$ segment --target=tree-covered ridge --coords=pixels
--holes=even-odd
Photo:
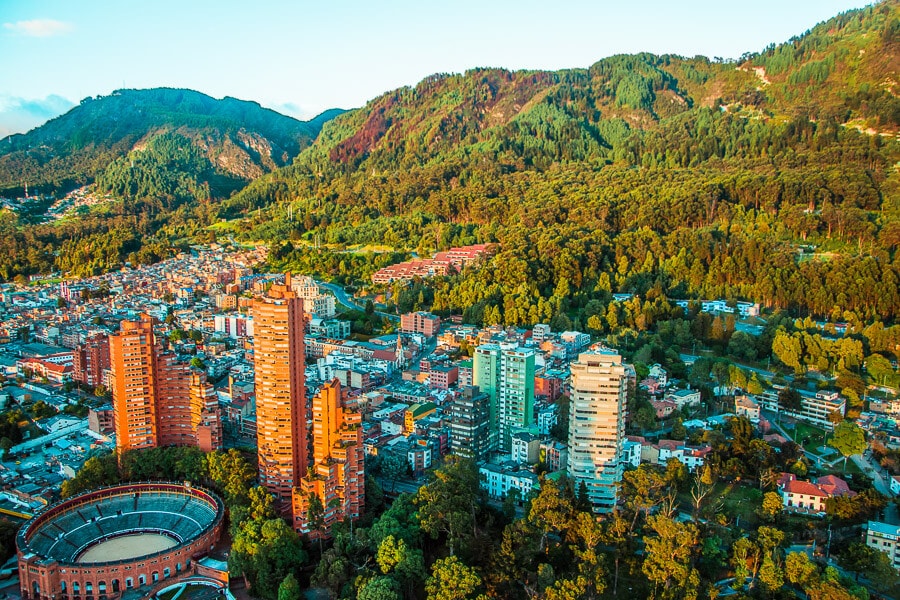
[[[20,194],[26,183],[32,192],[55,192],[88,183],[110,163],[159,133],[176,132],[187,137],[211,159],[220,171],[247,180],[284,165],[315,138],[325,118],[302,122],[261,107],[257,103],[228,98],[218,100],[191,90],[160,88],[145,90],[117,90],[107,97],[87,98],[67,113],[26,134],[9,136],[0,143],[0,194]]]
[[[500,250],[482,270],[432,282],[433,310],[466,314],[471,321],[529,325],[567,313],[582,327],[598,312],[586,309],[593,300],[605,309],[611,292],[756,300],[770,307],[821,317],[894,320],[900,313],[898,246],[900,242],[900,148],[894,135],[870,135],[845,120],[878,118],[867,103],[853,107],[837,88],[824,87],[808,106],[781,93],[803,85],[764,83],[753,66],[765,53],[731,63],[644,54],[606,58],[588,69],[547,73],[478,69],[462,75],[435,75],[415,86],[388,93],[326,125],[319,139],[290,166],[260,179],[222,205],[221,217],[247,216],[241,224],[251,238],[279,242],[307,237],[334,244],[383,244],[424,254],[456,244],[497,241]],[[862,45],[887,65],[897,58],[890,31],[900,6],[896,0],[846,14],[813,29],[807,36],[827,40],[777,74],[786,77],[825,55],[845,56],[847,43]],[[828,77],[842,77],[848,89],[880,81],[872,65],[846,59]],[[333,277],[362,280],[366,273],[344,267],[340,257],[324,257]],[[291,265],[291,249],[281,246],[279,265]],[[309,263],[309,251],[298,246],[295,263]],[[881,130],[889,134],[893,125],[882,119]],[[286,220],[288,201],[296,220]],[[806,36],[789,44],[804,46]]]

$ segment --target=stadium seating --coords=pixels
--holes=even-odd
[[[31,550],[39,554],[52,557],[62,562],[74,562],[86,549],[103,540],[133,532],[154,531],[170,535],[184,542],[196,537],[215,521],[219,509],[194,495],[172,491],[142,491],[136,495],[131,489],[119,494],[114,494],[73,506],[65,511],[61,512],[28,533],[28,544]]]

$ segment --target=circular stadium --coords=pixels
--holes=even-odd
[[[148,597],[155,588],[179,578],[201,575],[198,560],[206,555],[218,541],[224,521],[224,504],[216,495],[188,484],[162,483],[139,483],[104,488],[84,493],[51,506],[23,525],[17,536],[21,597],[30,600],[110,600],[126,595]],[[137,588],[144,588],[144,595],[137,592]]]

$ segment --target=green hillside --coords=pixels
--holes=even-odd
[[[431,287],[436,311],[462,312],[472,319],[520,325],[565,316],[583,327],[591,316],[600,330],[606,317],[595,312],[612,291],[684,297],[745,298],[803,314],[895,318],[900,314],[900,269],[895,252],[900,242],[897,136],[900,106],[896,93],[899,3],[895,0],[839,16],[786,43],[732,63],[645,54],[609,57],[584,70],[537,72],[476,69],[461,75],[433,75],[413,87],[387,93],[325,125],[319,138],[292,165],[257,180],[221,206],[221,218],[245,217],[242,226],[248,237],[276,242],[306,238],[340,244],[380,243],[422,253],[460,243],[499,241],[501,252],[481,273],[436,281]],[[367,270],[341,268],[339,259],[311,255],[303,243],[280,247],[272,266],[298,265],[345,278],[363,277]],[[285,201],[292,201],[295,220],[288,222]]]
[[[119,90],[106,97],[87,98],[70,111],[25,134],[9,136],[0,142],[0,195],[22,195],[26,183],[32,193],[55,193],[90,182],[114,160],[162,133],[175,131],[203,151],[217,171],[246,181],[285,165],[314,139],[326,118],[305,123],[261,107],[257,103],[228,98],[218,100],[191,90],[161,88],[146,90]]]
[[[17,276],[61,270],[76,275],[88,275],[119,267],[124,261],[136,264],[156,261],[171,254],[174,247],[208,236],[203,229],[212,222],[216,203],[243,188],[250,181],[287,164],[317,136],[323,124],[343,111],[331,110],[308,122],[302,122],[251,103],[230,98],[218,100],[191,90],[153,89],[149,90],[120,90],[107,97],[86,100],[69,112],[24,135],[13,135],[0,142],[0,197],[22,197],[27,184],[30,196],[59,196],[72,189],[92,183],[94,192],[111,197],[110,202],[58,221],[44,223],[44,212],[53,200],[39,199],[16,211],[0,209],[0,279],[7,280]]]

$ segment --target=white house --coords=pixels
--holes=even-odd
[[[517,465],[503,465],[483,464],[479,470],[481,481],[481,487],[486,490],[491,498],[498,499],[504,499],[511,489],[519,490],[521,499],[525,499],[533,489],[538,488],[538,477],[530,471],[519,469]]]

